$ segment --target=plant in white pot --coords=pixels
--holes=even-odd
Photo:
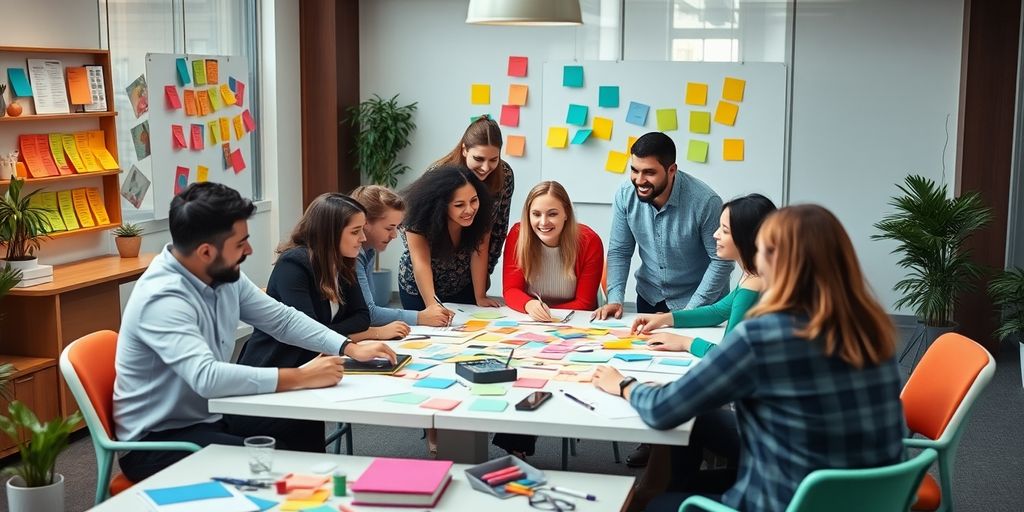
[[[397,186],[399,176],[405,173],[411,167],[398,161],[398,154],[410,144],[410,135],[416,127],[413,116],[417,109],[417,103],[400,106],[396,95],[386,100],[376,95],[349,109],[350,123],[357,131],[353,152],[356,157],[356,168],[365,174],[368,181],[372,184],[393,188]],[[374,301],[379,304],[390,303],[392,278],[391,270],[381,269],[379,253],[375,263],[375,270],[370,277],[371,288]]]
[[[15,442],[19,450],[21,460],[15,467],[5,469],[3,473],[14,475],[6,483],[10,512],[64,511],[64,476],[53,471],[57,457],[67,446],[69,436],[82,418],[78,411],[67,418],[58,418],[41,424],[35,414],[19,401],[13,401],[8,408],[9,416],[0,415],[0,429]],[[20,438],[19,429],[23,429],[26,434],[25,439]]]
[[[141,227],[135,224],[125,222],[113,231],[118,252],[121,258],[133,258],[138,257],[140,251],[143,231]]]
[[[1001,321],[994,334],[999,339],[1004,341],[1015,337],[1019,347],[1022,369],[1024,369],[1024,268],[1015,268],[1002,271],[991,280],[988,287],[988,291],[994,305],[1000,309],[1001,315]],[[1022,386],[1024,386],[1024,374],[1022,374]]]
[[[40,248],[40,239],[44,238],[51,229],[46,210],[34,204],[30,199],[42,190],[37,190],[22,196],[24,179],[12,179],[8,188],[0,200],[0,244],[4,245],[6,250],[6,262],[13,268],[24,271],[33,268],[39,264],[34,252]]]

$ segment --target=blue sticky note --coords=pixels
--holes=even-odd
[[[660,364],[674,366],[686,367],[691,365],[693,359],[685,358],[663,358],[660,360]]]
[[[595,320],[590,323],[590,327],[611,328],[626,328],[627,326],[623,321],[619,320]]]
[[[589,129],[579,129],[575,134],[571,142],[573,144],[583,144],[591,135],[593,130]]]
[[[421,356],[426,359],[441,361],[448,359],[456,355],[457,354],[446,352],[437,352],[432,354]]]
[[[599,101],[598,103],[599,107],[614,108],[619,107],[619,86],[599,86]]]
[[[645,126],[650,107],[647,105],[635,102],[630,102],[626,118],[626,122],[632,124],[640,126]]]
[[[588,111],[588,107],[584,105],[570,104],[568,108],[568,111],[566,119],[566,123],[571,125],[584,126],[586,125]]]
[[[259,512],[263,512],[272,508],[278,504],[278,502],[267,500],[257,496],[251,495],[246,494],[245,497],[259,507]]]
[[[519,322],[512,320],[497,320],[493,321],[491,325],[497,327],[519,327]]]
[[[20,68],[8,68],[8,78],[12,88],[12,95],[22,97],[31,97],[33,94],[31,86],[26,76],[25,70]]]
[[[521,349],[542,349],[547,347],[546,343],[533,341],[522,345]]]
[[[179,81],[181,86],[187,85],[191,83],[190,74],[185,58],[176,58],[176,64]]]
[[[235,78],[233,77],[229,77],[229,80],[228,85],[232,92],[236,92],[237,94],[237,88],[236,86],[237,82]]]
[[[409,370],[416,371],[424,371],[436,366],[436,363],[410,363],[404,367]]]
[[[553,335],[562,339],[567,339],[565,340],[572,339],[585,338],[588,336],[583,333],[570,333],[552,332]]]
[[[574,353],[569,355],[568,360],[574,362],[597,363],[606,363],[611,359],[611,355],[604,353]]]
[[[584,71],[582,66],[574,66],[568,65],[563,67],[563,86],[578,88],[583,87],[584,81]]]
[[[508,407],[508,401],[497,399],[488,399],[482,398],[474,401],[469,408],[470,411],[491,412],[502,412]]]
[[[156,505],[162,506],[207,499],[232,497],[232,494],[219,482],[212,481],[203,483],[157,489],[143,490]]]
[[[337,509],[329,505],[321,505],[314,508],[303,508],[301,512],[337,512]]]
[[[642,354],[617,354],[613,357],[628,362],[651,360],[653,356]]]
[[[435,389],[445,389],[455,384],[456,380],[452,379],[433,377],[428,377],[417,381],[414,385],[414,387],[419,387]]]

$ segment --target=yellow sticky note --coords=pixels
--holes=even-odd
[[[745,144],[744,139],[723,139],[723,160],[728,161],[744,161],[744,149]]]
[[[707,99],[708,88],[707,84],[687,82],[685,103],[691,105],[706,105]]]
[[[526,140],[525,136],[517,135],[508,135],[505,150],[508,156],[522,157],[525,152],[525,146]]]
[[[210,145],[219,144],[219,124],[217,120],[212,120],[207,123],[207,130],[209,135]]]
[[[663,132],[666,131],[673,131],[678,129],[678,122],[676,109],[658,109],[656,113],[658,130]]]
[[[547,146],[553,148],[566,148],[568,141],[568,129],[564,127],[550,127],[549,130],[547,140]]]
[[[626,349],[630,349],[633,347],[632,343],[632,339],[617,339],[619,340],[608,341],[603,343],[603,348],[613,350]]]
[[[236,103],[236,99],[235,94],[231,90],[228,84],[222,84],[219,89],[225,105],[233,105]]]
[[[714,118],[715,122],[730,126],[734,126],[738,113],[738,105],[724,101],[719,101]]]
[[[461,330],[464,332],[473,332],[481,330],[485,328],[490,324],[489,320],[472,319],[465,322],[464,326]]]
[[[722,98],[731,101],[740,102],[743,100],[745,89],[745,80],[732,77],[726,77],[724,80]]]
[[[629,156],[625,153],[614,151],[609,151],[605,166],[605,170],[617,173],[624,173],[627,165]]]
[[[691,111],[689,121],[689,131],[693,133],[710,134],[711,117],[710,112],[704,111]]]
[[[490,333],[486,333],[476,337],[473,341],[486,342],[494,342],[501,341],[506,338],[500,334]]]
[[[444,362],[449,363],[467,362],[474,361],[482,360],[487,358],[483,356],[478,356],[460,355],[445,360]]]
[[[632,136],[628,136],[627,141],[627,148],[626,153],[627,155],[631,155],[631,149],[634,144],[638,139],[637,137]]]
[[[197,168],[197,182],[204,182],[208,181],[208,173],[209,169],[205,166],[199,165]]]
[[[313,493],[313,495],[307,498],[301,499],[289,499],[283,502],[280,506],[280,510],[285,511],[297,511],[306,509],[316,507],[324,503],[330,496],[330,491],[323,489],[319,489]]]
[[[509,86],[508,97],[508,105],[517,105],[522,106],[526,105],[527,101],[529,87],[525,84],[512,84]]]
[[[399,348],[410,349],[416,350],[425,348],[431,345],[431,343],[427,341],[410,341],[400,345]]]
[[[600,117],[593,117],[593,131],[592,135],[593,137],[605,140],[611,140],[613,128],[613,122],[611,119]]]
[[[476,105],[490,105],[490,85],[486,84],[471,84],[471,104]]]
[[[229,120],[225,117],[219,118],[220,132],[220,139],[225,142],[229,142],[231,137],[230,134]]]
[[[241,115],[233,117],[233,123],[236,140],[241,140],[244,134],[244,129]]]

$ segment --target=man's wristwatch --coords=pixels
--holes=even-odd
[[[636,382],[637,382],[637,378],[629,376],[631,377],[626,377],[619,382],[619,393],[620,397],[624,398],[624,392],[627,386]]]

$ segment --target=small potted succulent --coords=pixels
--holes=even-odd
[[[143,232],[142,228],[138,225],[126,222],[114,230],[115,241],[120,257],[125,258],[133,258],[138,257],[140,250],[142,240],[141,236]]]

